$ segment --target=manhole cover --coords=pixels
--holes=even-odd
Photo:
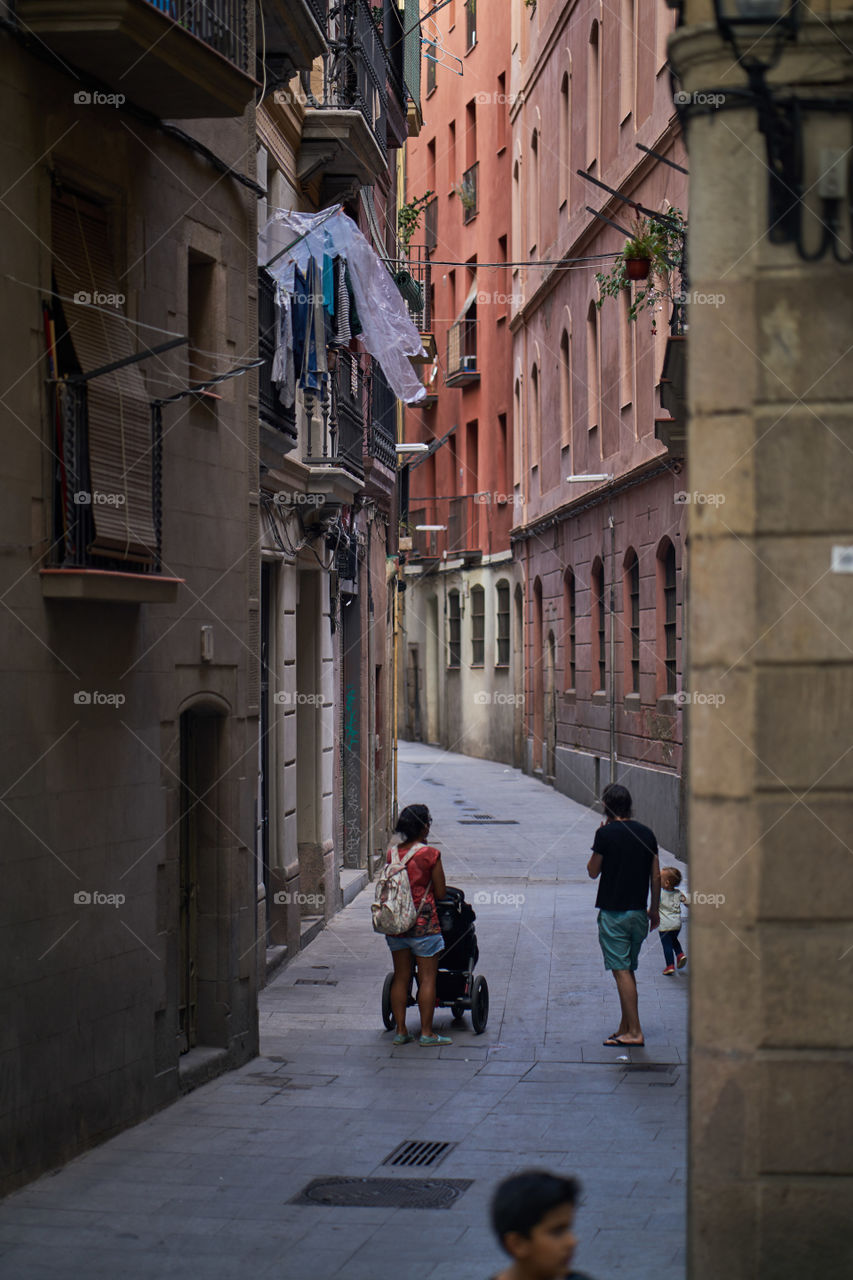
[[[431,1167],[437,1165],[456,1147],[457,1143],[430,1141],[422,1141],[410,1140],[402,1143],[383,1160],[382,1165]]]
[[[518,820],[493,818],[485,816],[479,816],[472,818],[465,818],[456,820],[459,825],[518,825]]]
[[[338,984],[336,980],[321,978],[297,978],[294,985],[320,985],[335,986]]]
[[[388,1178],[326,1177],[314,1179],[288,1203],[340,1207],[372,1207],[440,1209],[449,1208],[474,1180],[452,1179],[436,1179],[424,1180]]]

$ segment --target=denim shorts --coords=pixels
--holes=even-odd
[[[599,940],[604,959],[606,970],[636,970],[641,946],[648,934],[650,923],[645,909],[619,912],[600,910],[598,917]]]
[[[387,944],[392,952],[397,951],[410,950],[415,957],[428,957],[437,956],[444,948],[444,937],[440,934],[430,934],[417,937],[386,936]]]

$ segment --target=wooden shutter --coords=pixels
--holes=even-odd
[[[91,380],[87,383],[89,464],[95,537],[88,550],[91,554],[150,563],[157,547],[154,523],[151,409],[139,365],[129,365]],[[125,293],[110,253],[106,218],[98,207],[71,193],[53,197],[52,212],[54,270],[71,341],[83,373],[137,353],[134,331],[124,316],[124,308],[111,301],[99,301],[95,307],[73,303],[77,293],[114,299]]]

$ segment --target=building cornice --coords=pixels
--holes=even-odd
[[[516,526],[510,532],[511,543],[516,544],[543,533],[548,529],[589,509],[608,503],[623,493],[668,471],[676,474],[676,468],[666,455],[662,454],[647,460],[610,482],[604,482],[591,493],[566,502],[544,515],[537,517],[528,523]]]

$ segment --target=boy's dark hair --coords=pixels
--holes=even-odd
[[[602,793],[601,800],[606,816],[610,818],[630,818],[632,810],[632,801],[630,793],[624,786],[615,783],[607,786]]]
[[[674,867],[669,866],[661,869],[661,874],[668,873],[673,879],[675,885],[678,886],[682,881],[682,876],[680,871]]]
[[[399,815],[395,831],[405,837],[403,843],[420,838],[424,830],[431,822],[431,817],[427,806],[422,804],[412,804],[404,808]]]
[[[580,1192],[580,1185],[575,1178],[556,1175],[543,1170],[527,1170],[505,1179],[496,1189],[491,1203],[491,1223],[499,1240],[505,1248],[505,1238],[511,1231],[527,1237],[549,1212],[565,1204],[575,1205]]]

